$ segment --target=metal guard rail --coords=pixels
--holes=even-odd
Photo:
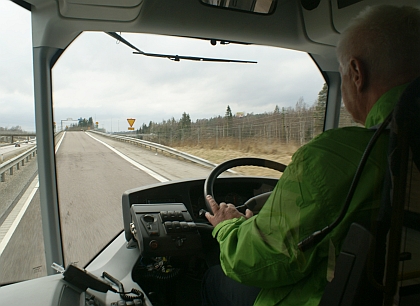
[[[20,165],[24,166],[25,162],[29,162],[29,160],[37,154],[37,148],[36,146],[15,157],[1,164],[0,165],[0,180],[1,182],[5,182],[5,174],[9,169],[10,175],[13,175],[15,165],[18,171],[20,169]]]
[[[172,148],[167,146],[135,138],[124,136],[113,135],[100,132],[96,131],[89,131],[97,134],[123,141],[131,142],[145,147],[149,147],[151,149],[159,150],[166,153],[177,156],[189,161],[208,167],[213,168],[217,166],[217,164],[212,163],[206,160]]]

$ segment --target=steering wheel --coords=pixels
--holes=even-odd
[[[229,169],[240,166],[258,166],[267,168],[283,172],[287,166],[283,164],[277,162],[259,158],[251,158],[248,157],[244,158],[238,158],[227,161],[220,164],[214,168],[206,179],[204,185],[204,196],[207,209],[212,214],[212,210],[206,196],[209,195],[213,197],[213,189],[214,183],[216,179],[220,174]],[[268,192],[254,197],[250,199],[243,205],[236,207],[240,212],[244,213],[246,209],[252,209],[257,202],[261,201],[261,198],[266,199],[272,192]]]

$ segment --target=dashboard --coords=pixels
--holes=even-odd
[[[133,235],[130,230],[130,224],[132,220],[130,210],[132,205],[139,204],[147,204],[151,205],[155,204],[180,203],[184,204],[195,223],[207,223],[207,220],[201,219],[198,212],[202,209],[207,210],[204,198],[204,183],[205,179],[195,179],[161,183],[129,190],[124,193],[122,197],[124,228],[127,241],[133,240]],[[277,183],[278,179],[274,178],[252,177],[223,177],[217,179],[214,185],[214,198],[219,203],[224,202],[233,204],[237,206],[243,205],[248,199],[260,194],[272,191]]]

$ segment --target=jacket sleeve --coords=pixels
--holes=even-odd
[[[226,275],[242,283],[263,288],[277,287],[296,283],[310,272],[310,264],[314,264],[313,260],[308,262],[312,255],[300,252],[297,247],[300,237],[299,232],[302,213],[306,215],[316,213],[310,205],[302,209],[302,204],[308,187],[302,184],[303,167],[307,166],[304,160],[305,155],[302,148],[295,153],[292,160],[271,195],[258,215],[247,220],[243,217],[222,222],[214,229],[213,234],[219,242],[221,251],[220,258],[222,267]],[[306,184],[314,184],[305,180]],[[319,189],[312,185],[312,189]]]

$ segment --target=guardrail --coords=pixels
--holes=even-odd
[[[145,148],[154,149],[157,151],[159,150],[168,154],[176,156],[195,163],[208,167],[213,168],[217,166],[217,164],[212,163],[206,160],[184,152],[176,150],[176,149],[159,144],[143,140],[125,136],[121,136],[108,134],[96,131],[88,131],[90,132],[108,137],[116,139],[120,141],[131,143],[145,147]]]
[[[18,171],[20,168],[20,166],[24,166],[25,162],[29,162],[29,160],[37,154],[37,147],[35,146],[34,148],[30,149],[19,155],[1,164],[0,165],[0,181],[5,183],[6,173],[8,170],[11,176],[13,174],[15,166]]]

